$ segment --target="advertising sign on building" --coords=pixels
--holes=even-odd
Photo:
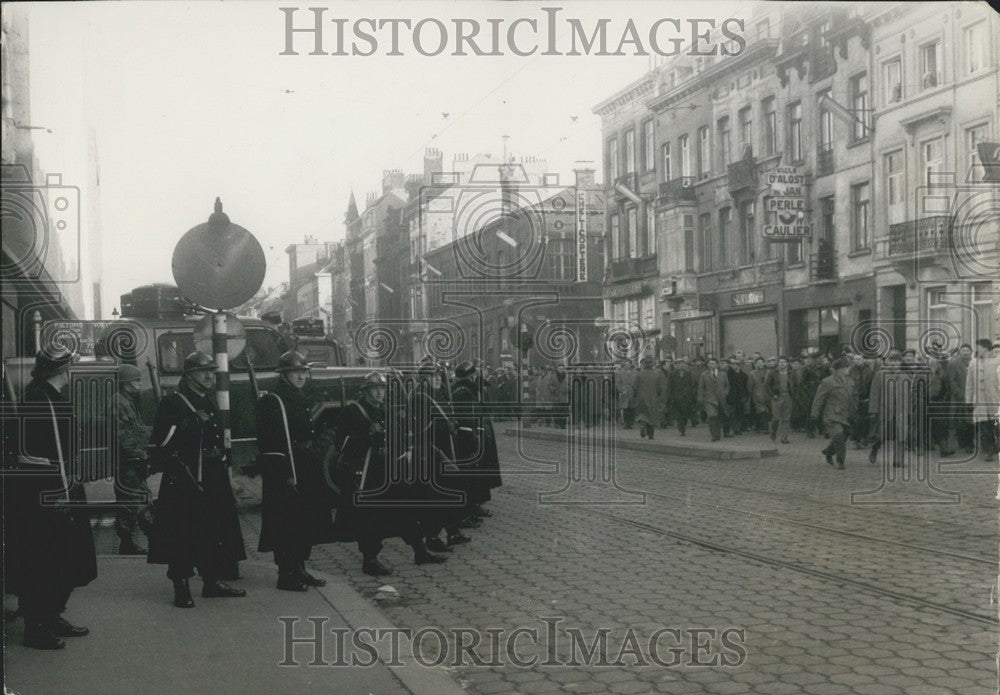
[[[588,282],[588,274],[587,203],[586,190],[578,189],[576,193],[576,220],[577,282]]]
[[[798,167],[777,167],[765,177],[770,193],[765,199],[765,210],[769,219],[763,226],[764,238],[772,242],[798,242],[812,234],[811,225],[807,223],[804,186],[805,178]]]

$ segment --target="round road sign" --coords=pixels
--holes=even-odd
[[[182,294],[194,303],[213,309],[231,309],[251,299],[262,285],[266,268],[265,256],[259,243],[249,231],[231,222],[222,209],[221,201],[217,197],[214,212],[207,222],[193,227],[177,242],[172,257],[172,268],[175,281]]]

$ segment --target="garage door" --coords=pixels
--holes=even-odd
[[[777,336],[776,315],[773,311],[727,317],[723,316],[721,321],[722,331],[721,341],[722,349],[722,356],[729,356],[739,349],[748,354],[759,352],[766,356],[777,356]]]

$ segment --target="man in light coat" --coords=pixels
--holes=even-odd
[[[965,400],[972,408],[972,419],[977,433],[981,451],[985,460],[992,460],[997,456],[998,448],[997,417],[1000,400],[1000,362],[993,354],[994,346],[989,339],[981,339],[977,341],[976,357],[971,363],[968,370],[965,387]]]
[[[822,451],[827,463],[833,465],[835,456],[837,461],[837,469],[845,470],[846,443],[850,421],[857,408],[854,381],[849,377],[850,361],[842,356],[833,362],[833,374],[822,380],[811,407],[811,418],[818,422],[822,422],[825,430],[830,436],[830,441]]]
[[[718,441],[721,437],[721,418],[726,414],[729,386],[726,374],[720,370],[718,362],[715,358],[710,358],[707,364],[707,368],[699,377],[697,401],[706,414],[711,436],[711,441]]]
[[[637,373],[630,360],[625,360],[616,376],[617,408],[620,413],[624,429],[632,429],[635,415],[634,391]]]

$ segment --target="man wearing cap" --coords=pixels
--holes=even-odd
[[[678,430],[681,436],[685,436],[687,425],[693,422],[696,416],[697,382],[689,367],[689,359],[686,355],[676,360],[674,369],[668,385],[668,399],[670,403],[671,412],[676,422]]]
[[[748,377],[749,405],[751,412],[755,431],[759,433],[765,431],[770,420],[770,399],[767,387],[767,381],[768,371],[763,357],[756,357],[754,364],[754,370]]]
[[[617,408],[621,415],[621,420],[624,429],[632,429],[635,417],[634,402],[634,391],[636,379],[636,373],[630,360],[626,359],[622,364],[620,369],[616,375],[615,385],[617,393]]]
[[[697,401],[706,413],[712,442],[719,441],[721,437],[721,419],[725,414],[727,406],[728,381],[725,373],[719,369],[718,361],[714,358],[709,358],[706,371],[702,373],[698,383]]]
[[[813,351],[807,357],[804,364],[800,386],[800,399],[805,409],[810,409],[815,400],[815,395],[822,380],[831,375],[826,363],[826,358]],[[805,427],[808,438],[814,438],[820,423],[810,417],[806,419]]]
[[[24,645],[31,648],[53,650],[65,647],[62,638],[88,635],[89,629],[70,624],[61,615],[74,588],[88,585],[97,575],[95,547],[87,513],[74,505],[87,503],[82,484],[75,482],[72,467],[75,453],[72,449],[75,440],[73,410],[63,393],[69,382],[69,369],[76,355],[66,352],[54,356],[43,351],[37,354],[31,382],[26,386],[19,409],[23,418],[22,455],[15,459],[14,466],[25,474],[5,478],[5,517],[17,523],[7,523],[4,541],[5,591],[17,594],[25,624]]]
[[[771,440],[776,441],[780,436],[780,441],[785,444],[789,443],[788,436],[792,408],[791,397],[793,386],[792,378],[788,365],[788,360],[784,355],[778,358],[777,368],[768,372],[766,380],[767,393],[770,397],[772,418],[769,427]]]
[[[907,418],[898,411],[894,379],[898,378],[901,367],[902,351],[892,348],[886,356],[885,363],[873,376],[869,397],[869,411],[874,442],[869,455],[869,462],[873,464],[877,461],[878,453],[885,442],[892,442],[892,467],[902,467],[902,454],[904,443],[901,439],[905,438],[904,424]]]
[[[746,410],[750,396],[748,373],[743,368],[742,359],[738,356],[742,353],[738,352],[730,358],[730,368],[727,374],[730,388],[727,398],[730,411],[729,421],[733,434],[738,435],[743,434],[746,421]]]
[[[635,406],[636,420],[640,425],[640,436],[654,439],[654,427],[659,423],[660,415],[666,396],[666,378],[660,370],[654,368],[652,357],[643,357],[641,362],[642,368],[636,376],[633,389],[633,399]]]
[[[311,416],[311,404],[303,390],[309,379],[309,367],[304,355],[292,350],[280,355],[278,369],[279,377],[274,387],[261,398],[257,405],[257,443],[260,454],[258,461],[262,476],[261,528],[258,552],[272,552],[278,569],[277,589],[291,591],[305,591],[310,586],[322,586],[327,582],[308,573],[305,566],[314,544],[330,542],[333,534],[331,501],[328,497]]]
[[[981,452],[985,460],[992,460],[997,456],[998,448],[997,417],[1000,400],[1000,372],[998,359],[995,354],[995,347],[990,339],[979,339],[976,344],[976,356],[969,366],[965,386],[965,399],[972,409],[972,420],[978,436]]]
[[[974,450],[974,435],[971,420],[971,409],[965,400],[965,388],[968,371],[972,358],[972,347],[968,344],[961,344],[957,354],[950,359],[947,366],[947,379],[950,385],[951,409],[952,421],[958,445],[970,455]]]
[[[157,528],[150,539],[149,564],[167,564],[167,575],[174,585],[174,605],[181,608],[194,607],[188,582],[197,570],[203,581],[202,598],[245,597],[245,591],[231,587],[219,580],[231,573],[238,561],[246,559],[244,544],[228,471],[228,453],[224,448],[223,420],[214,398],[215,365],[211,356],[197,350],[185,358],[183,376],[176,391],[162,398],[157,408],[151,439],[155,454],[164,470],[157,501]]]
[[[115,526],[119,541],[119,555],[141,555],[147,552],[137,541],[139,520],[142,505],[148,504],[153,496],[146,482],[149,472],[147,460],[147,447],[149,443],[150,427],[143,423],[138,415],[137,400],[140,390],[141,372],[135,365],[123,364],[118,369],[118,390],[115,397],[118,432],[118,473],[115,483],[116,500],[125,503],[116,514]]]
[[[830,436],[830,440],[822,452],[828,464],[833,465],[835,456],[839,470],[845,469],[846,445],[849,423],[856,409],[854,384],[848,375],[850,368],[850,361],[842,356],[833,362],[833,374],[825,378],[820,384],[811,408],[811,419],[823,422],[824,429]]]

